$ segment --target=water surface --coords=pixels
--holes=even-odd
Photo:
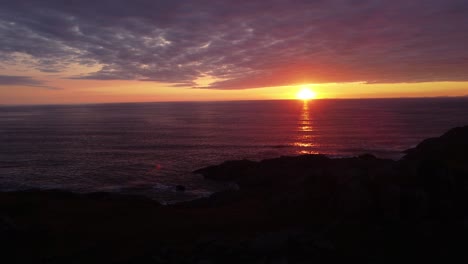
[[[111,191],[142,194],[166,201],[191,198],[207,194],[220,188],[219,184],[212,183],[190,173],[195,169],[227,160],[244,158],[256,160],[294,154],[321,153],[332,156],[351,156],[369,152],[381,157],[398,159],[403,150],[413,147],[423,139],[439,135],[451,128],[468,124],[468,98],[439,98],[434,99],[315,100],[307,102],[297,101],[265,101],[154,103],[0,107],[0,189],[5,190],[36,188],[81,191]],[[178,184],[188,186],[185,194],[176,193],[174,186]]]

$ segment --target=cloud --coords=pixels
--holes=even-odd
[[[101,70],[87,75],[69,77],[77,79],[118,80],[139,80],[171,83],[175,86],[195,86],[195,80],[202,76],[210,76],[214,79],[222,80],[200,88],[217,89],[243,89],[313,82],[352,82],[385,83],[441,81],[468,81],[468,3],[464,0],[396,0],[392,1],[370,0],[301,0],[293,1],[279,0],[265,1],[255,0],[241,3],[231,0],[210,1],[154,0],[124,1],[86,0],[67,2],[56,0],[16,0],[3,3],[0,12],[0,58],[6,62],[15,60],[15,54],[27,54],[38,61],[36,68],[46,72],[58,72],[68,64],[101,65]]]
[[[48,86],[46,85],[41,81],[25,76],[16,76],[4,75],[0,75],[0,86],[24,86],[35,87],[53,90],[60,90],[60,88]]]

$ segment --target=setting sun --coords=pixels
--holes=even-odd
[[[297,94],[297,99],[304,100],[308,100],[316,98],[316,93],[308,88],[307,87],[303,87]]]

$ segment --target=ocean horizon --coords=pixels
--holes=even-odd
[[[0,106],[0,190],[55,189],[79,192],[90,192],[103,191],[144,195],[163,202],[187,200],[208,195],[227,186],[203,179],[191,171],[207,166],[218,164],[226,160],[244,159],[257,160],[306,154],[322,154],[332,157],[349,157],[369,153],[381,158],[399,159],[405,151],[427,138],[438,136],[451,128],[466,125],[468,121],[468,97],[440,97],[434,98],[363,99],[325,99],[305,101],[295,100],[175,102],[91,104]],[[176,185],[186,186],[186,192],[177,192]]]

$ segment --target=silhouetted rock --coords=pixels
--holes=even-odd
[[[186,190],[186,187],[182,185],[176,185],[175,187],[176,191],[183,192]]]
[[[456,168],[468,172],[468,158],[467,154],[468,144],[468,126],[458,127],[450,130],[440,137],[427,139],[422,142],[412,149],[406,151],[407,154],[402,158],[402,161],[414,162],[425,161],[435,161],[442,165],[450,166],[450,168]]]
[[[357,157],[332,159],[322,155],[307,155],[269,159],[257,162],[245,160],[231,161],[194,171],[209,179],[236,183],[240,189],[220,192],[207,197],[188,202],[165,206],[143,197],[106,193],[78,194],[60,191],[42,191],[10,192],[0,193],[0,246],[4,252],[1,259],[11,263],[208,263],[334,263],[348,261],[358,261],[362,263],[393,263],[403,261],[437,261],[441,262],[466,261],[465,247],[468,236],[468,127],[454,128],[440,137],[426,140],[410,151],[399,161],[380,159],[368,153]],[[175,186],[176,190],[183,191],[185,186]]]
[[[4,237],[8,237],[15,234],[15,233],[19,231],[18,228],[19,227],[15,224],[14,220],[6,215],[2,215],[1,217],[0,215],[0,236]]]
[[[203,174],[205,178],[216,180],[230,181],[238,179],[241,175],[238,174],[247,171],[250,167],[257,163],[252,161],[246,160],[240,160],[236,161],[226,161],[220,165],[211,166],[193,171],[196,173]]]

